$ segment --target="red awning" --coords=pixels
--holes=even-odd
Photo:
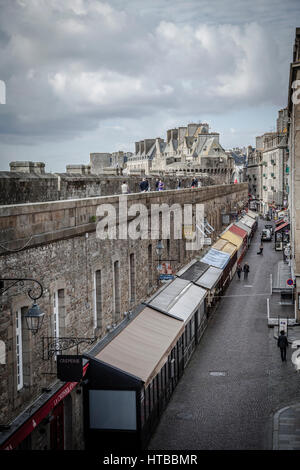
[[[244,239],[247,239],[247,232],[241,228],[233,224],[229,229],[231,232],[239,236]]]
[[[18,446],[36,427],[43,420],[76,386],[79,382],[67,382],[38,410],[19,428],[17,430],[0,448],[2,450],[12,450]],[[83,368],[83,375],[85,375],[89,362]]]
[[[290,224],[287,222],[284,223],[275,228],[275,232],[277,232],[288,226]]]

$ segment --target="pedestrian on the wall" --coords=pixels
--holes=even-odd
[[[159,181],[159,179],[156,179],[155,188],[156,191],[158,191]]]
[[[241,264],[238,264],[237,269],[237,273],[239,280],[241,277],[242,268]]]
[[[249,265],[246,261],[243,268],[244,276],[244,280],[247,280],[248,278],[248,276],[250,269]]]
[[[164,190],[164,184],[162,180],[160,178],[158,186],[158,191],[160,191]]]
[[[181,187],[181,180],[179,179],[177,179],[177,189],[179,190]]]
[[[121,186],[121,190],[122,194],[126,194],[129,193],[129,189],[128,185],[124,180]]]
[[[147,191],[148,187],[148,184],[145,178],[143,178],[142,182],[140,184],[140,188],[141,192],[143,192]]]
[[[283,329],[281,332],[280,330],[280,335],[278,338],[277,344],[280,349],[281,356],[282,362],[285,361],[286,361],[286,350],[288,346],[288,340],[285,334],[285,332]]]

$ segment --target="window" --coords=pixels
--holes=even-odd
[[[95,295],[95,324],[95,328],[101,328],[102,324],[102,275],[101,270],[97,270],[95,273],[94,281],[95,285],[95,291],[94,289]]]
[[[151,289],[153,280],[152,279],[152,246],[150,243],[148,246],[148,285],[149,289]]]
[[[119,261],[115,261],[114,264],[114,301],[115,315],[115,319],[119,318],[120,312],[120,272]]]
[[[16,353],[17,375],[17,389],[18,391],[22,389],[23,387],[23,364],[22,343],[22,318],[21,309],[19,309],[16,313]]]
[[[135,300],[135,261],[134,254],[130,254],[130,263],[129,261],[130,267],[130,302],[134,302]]]
[[[54,292],[53,301],[53,336],[57,339],[65,336],[65,294],[64,289],[59,289]],[[57,351],[55,355],[59,354]]]

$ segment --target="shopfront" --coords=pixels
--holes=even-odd
[[[230,260],[230,255],[221,251],[211,248],[205,255],[201,260],[203,262],[215,267],[222,269],[221,288],[221,294],[225,290],[229,282],[230,278],[231,265]]]
[[[283,223],[277,225],[275,229],[275,250],[278,251],[282,251],[285,247],[290,241],[290,224],[287,222],[281,222]]]
[[[28,417],[28,411],[23,412],[16,420],[16,424],[12,423],[11,431],[7,430],[7,438],[0,447],[1,450],[64,450],[74,448],[80,448],[80,444],[76,442],[76,437],[73,432],[71,423],[75,421],[75,414],[79,414],[82,406],[82,394],[76,394],[78,382],[66,382],[63,386],[61,382],[52,387],[57,391],[47,398],[39,397],[31,406],[31,413]],[[89,364],[87,362],[83,369],[83,375],[85,375]],[[81,431],[78,426],[77,433],[79,435]],[[83,441],[83,433],[80,440]]]
[[[213,246],[214,249],[217,249],[221,251],[230,255],[230,260],[228,264],[228,268],[230,269],[230,280],[231,280],[235,272],[237,265],[237,247],[226,239],[220,238]]]
[[[207,290],[207,296],[206,300],[207,310],[207,316],[209,316],[210,311],[212,307],[216,304],[219,299],[219,293],[221,290],[221,280],[223,273],[222,269],[211,266],[199,277],[196,282],[199,286]]]
[[[249,247],[250,246],[251,236],[252,231],[250,227],[245,224],[240,220],[240,221],[234,223],[234,226],[238,227],[247,233],[247,247]]]
[[[87,377],[88,381],[84,388],[85,432],[87,450],[96,450],[101,449],[106,451],[111,449],[138,450],[145,448],[176,385],[183,367],[183,344],[184,322],[171,316],[157,311],[146,306],[140,313],[94,356],[88,356],[90,365]]]
[[[177,278],[156,295],[149,300],[147,304],[152,308],[156,308],[183,320],[185,325],[183,346],[184,354],[184,367],[186,366],[194,351],[197,344],[198,343],[207,324],[206,307],[206,298],[207,294],[206,290],[196,285],[191,280]],[[195,273],[197,270],[195,265],[191,268]],[[188,270],[185,274],[187,278],[194,276],[188,276]]]
[[[239,226],[237,224],[233,224],[233,225],[229,227],[228,231],[237,236],[238,238],[237,240],[235,237],[235,241],[231,241],[237,246],[238,250],[237,261],[240,264],[246,252],[248,245],[247,240],[248,242],[248,235],[247,231],[243,229]]]

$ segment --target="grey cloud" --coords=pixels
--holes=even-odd
[[[0,0],[1,15],[0,19],[1,79],[6,80],[8,101],[6,106],[0,108],[0,134],[6,143],[16,144],[53,139],[62,140],[96,129],[106,121],[150,117],[154,120],[166,115],[187,116],[202,113],[222,113],[243,107],[274,104],[280,107],[286,100],[286,80],[290,58],[286,52],[291,50],[290,29],[300,11],[298,2],[291,0],[284,2],[278,0],[245,2],[159,0],[146,1],[142,0],[100,2],[96,0],[67,0],[63,2],[56,0],[19,0],[9,2]]]

